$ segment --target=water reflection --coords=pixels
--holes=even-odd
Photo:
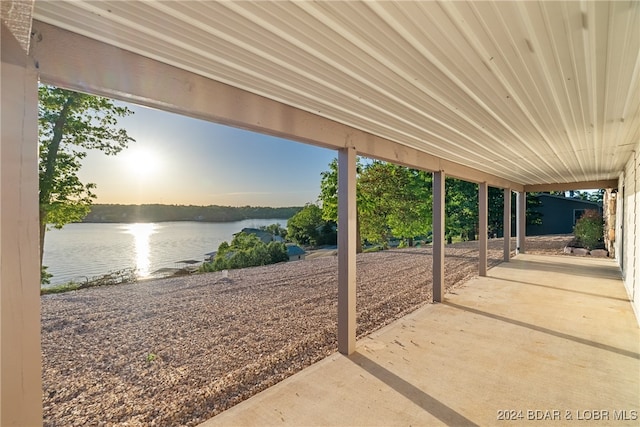
[[[125,232],[134,235],[135,249],[136,270],[138,277],[148,277],[151,273],[150,268],[151,264],[150,255],[150,236],[156,232],[156,225],[151,223],[137,223],[128,225]]]

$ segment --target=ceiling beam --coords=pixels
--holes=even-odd
[[[391,162],[414,168],[432,171],[446,170],[447,175],[474,182],[485,182],[489,185],[521,191],[522,185],[466,166],[448,161],[394,141],[389,140],[308,112],[196,74],[39,21],[34,20],[31,54],[42,82],[78,91],[104,96],[213,122],[333,149],[352,147],[361,155]]]
[[[597,189],[618,188],[618,179],[608,180],[590,181],[567,183],[552,183],[548,184],[526,185],[524,187],[524,192],[538,192],[561,191],[580,190]]]

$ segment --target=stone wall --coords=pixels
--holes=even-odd
[[[615,258],[616,254],[615,250],[616,230],[616,215],[617,197],[618,193],[617,189],[606,189],[603,200],[604,237],[605,247],[609,254],[609,257]]]

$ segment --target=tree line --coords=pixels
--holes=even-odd
[[[250,206],[238,207],[211,205],[207,206],[151,204],[135,205],[108,204],[92,204],[89,213],[83,218],[82,222],[102,223],[117,222],[133,223],[138,222],[194,221],[211,222],[230,222],[248,219],[264,219],[277,218],[288,219],[300,211],[303,207],[258,207]]]
[[[413,246],[415,239],[431,242],[432,224],[432,203],[433,173],[381,161],[359,158],[356,170],[357,236],[357,250],[361,251],[363,245],[378,245],[385,247],[393,240],[399,240],[401,245]],[[317,204],[309,204],[288,221],[288,236],[297,243],[315,245],[329,244],[336,241],[338,169],[337,158],[328,165],[328,170],[321,173],[321,189]],[[475,240],[479,237],[478,184],[454,178],[448,176],[445,180],[445,236],[447,242]],[[504,237],[504,189],[488,187],[488,237]],[[542,204],[537,195],[543,193],[527,193],[526,220],[527,225],[542,225],[543,218],[538,209]],[[602,203],[604,189],[595,192],[579,191],[546,193],[560,196]],[[511,193],[511,235],[515,237],[516,194]]]
[[[381,161],[358,158],[356,194],[357,202],[357,238],[358,252],[365,244],[387,246],[391,240],[400,240],[401,244],[412,247],[415,239],[431,241],[432,221],[432,195],[433,173]],[[334,238],[338,207],[337,199],[338,171],[337,158],[329,164],[329,169],[321,174],[321,190],[317,204],[309,204],[288,221],[288,234],[291,239],[303,244],[322,244]],[[456,240],[475,240],[478,236],[478,184],[447,177],[445,185],[445,237],[449,243]],[[503,237],[503,189],[490,187],[488,193],[488,228],[490,236]],[[532,193],[527,199],[526,219],[528,224],[541,224],[541,215],[533,209],[541,203]],[[512,222],[515,222],[515,194],[512,194]]]

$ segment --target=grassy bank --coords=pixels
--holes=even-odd
[[[133,283],[137,281],[135,269],[124,269],[87,279],[85,282],[73,282],[73,281],[61,284],[44,287],[41,287],[40,295],[42,295],[62,293],[91,287],[115,285],[127,283]]]

